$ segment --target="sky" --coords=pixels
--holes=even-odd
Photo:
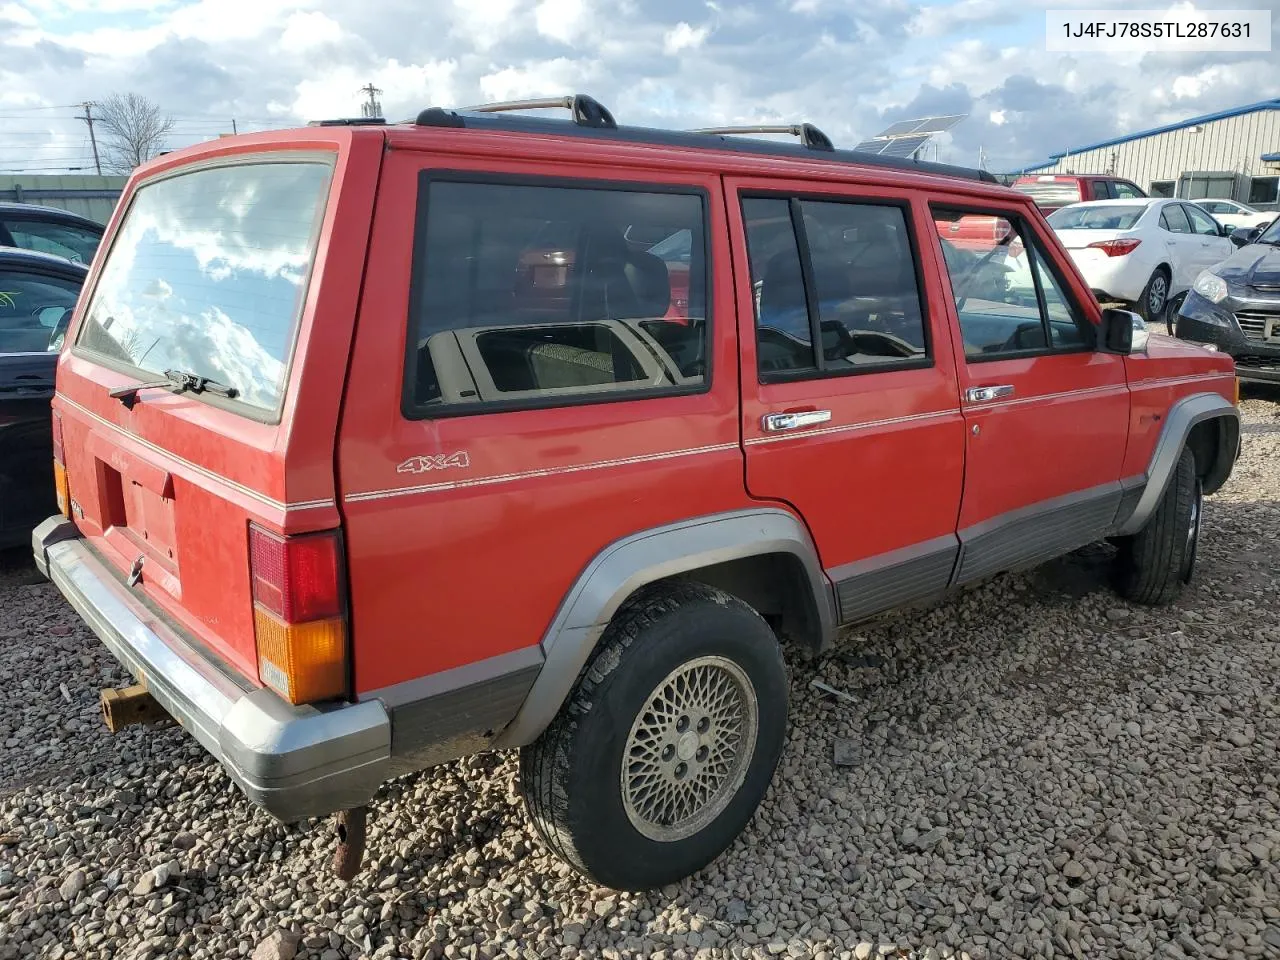
[[[902,0],[271,0],[0,0],[0,172],[54,172],[93,164],[85,126],[73,105],[115,92],[143,94],[176,120],[168,146],[178,147],[230,131],[281,127],[321,118],[359,115],[363,84],[374,83],[388,119],[405,120],[422,108],[576,92],[589,93],[608,106],[620,123],[676,128],[741,123],[815,122],[840,146],[851,146],[899,119],[944,114],[969,115],[938,143],[940,160],[957,163],[1005,172],[1083,144],[1280,95],[1280,0],[1196,2],[1194,8],[1271,8],[1274,50],[1266,53],[1060,54],[1045,52],[1045,8],[1105,7],[1099,0],[961,0],[931,3]],[[1189,9],[1194,5],[1140,2],[1111,7]]]

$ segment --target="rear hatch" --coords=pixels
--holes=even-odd
[[[259,679],[250,555],[250,526],[276,537],[339,528],[333,468],[333,447],[382,144],[379,130],[319,129],[228,139],[166,156],[136,174],[125,192],[85,289],[59,362],[54,414],[65,462],[70,516],[87,540],[134,589],[208,651],[253,681]],[[164,382],[188,377],[186,389]]]

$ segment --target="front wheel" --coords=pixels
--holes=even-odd
[[[745,827],[768,789],[784,743],[788,702],[787,677],[776,636],[756,612],[729,594],[695,583],[674,583],[649,591],[624,609],[610,625],[564,707],[540,738],[521,752],[521,783],[530,817],[547,846],[571,866],[598,884],[626,890],[652,889],[687,877],[720,855]]]
[[[1183,584],[1190,583],[1197,555],[1202,509],[1202,487],[1196,472],[1194,453],[1188,448],[1184,448],[1160,504],[1142,529],[1133,535],[1117,538],[1116,579],[1117,590],[1122,596],[1135,602],[1152,605],[1167,603],[1176,597]]]

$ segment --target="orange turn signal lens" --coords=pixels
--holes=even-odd
[[[69,491],[65,465],[55,460],[53,464],[57,503],[59,511],[63,516],[69,518]]]
[[[1235,377],[1234,383],[1233,404],[1238,407],[1240,400],[1240,381],[1239,377]]]
[[[254,604],[254,619],[260,675],[262,681],[294,705],[341,697],[346,693],[347,679],[345,622],[341,617],[287,625],[260,605]]]

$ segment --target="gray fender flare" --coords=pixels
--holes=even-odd
[[[1210,419],[1229,418],[1235,427],[1235,437],[1239,438],[1239,413],[1235,406],[1219,394],[1206,392],[1189,395],[1178,400],[1171,407],[1153,452],[1145,477],[1146,483],[1133,511],[1116,531],[1116,535],[1131,535],[1141,530],[1159,505],[1176,467],[1180,455],[1193,428],[1198,424]],[[1219,451],[1219,456],[1234,459],[1237,453],[1236,444],[1232,444],[1232,449]]]
[[[629,596],[648,583],[729,560],[785,552],[798,558],[806,570],[825,638],[834,634],[835,616],[831,587],[822,569],[807,529],[795,515],[777,508],[757,508],[690,519],[629,536],[606,547],[590,563],[569,590],[541,643],[546,661],[517,715],[492,743],[496,749],[529,744],[539,736],[559,710],[612,617]]]

